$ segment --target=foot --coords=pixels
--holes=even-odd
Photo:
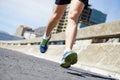
[[[47,39],[42,38],[42,40],[40,44],[40,51],[41,53],[45,53],[47,51],[48,47],[48,43],[51,37],[50,37]]]
[[[77,53],[73,51],[68,51],[70,52],[65,52],[62,58],[62,63],[59,65],[64,68],[69,68],[69,67],[77,62]]]

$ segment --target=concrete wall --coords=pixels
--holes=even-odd
[[[111,22],[103,24],[96,25],[81,29],[78,31],[76,44],[74,46],[73,50],[74,50],[78,53],[79,59],[77,64],[73,66],[80,68],[94,72],[104,75],[112,77],[119,79],[120,79],[120,44],[119,42],[115,43],[101,43],[93,44],[92,41],[93,38],[106,38],[104,37],[110,38],[108,37],[116,38],[120,39],[120,21],[113,21],[115,22]],[[26,54],[31,55],[42,58],[51,60],[60,63],[61,57],[63,54],[63,53],[65,46],[63,45],[50,45],[48,51],[44,54],[40,53],[39,50],[39,45],[31,45],[31,43],[40,43],[40,38],[36,38],[36,39],[27,40],[15,41],[0,41],[0,46],[1,48],[5,48],[14,50],[22,52]],[[64,41],[64,33],[60,33],[56,35],[53,35],[51,41]],[[26,45],[21,45],[24,43]],[[17,45],[14,45],[15,44]]]

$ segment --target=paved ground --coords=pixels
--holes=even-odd
[[[72,67],[68,69],[61,68],[58,63],[53,62],[38,58],[31,56],[26,55],[19,52],[11,51],[10,50],[2,49],[0,47],[0,80],[116,80],[114,79],[113,79],[105,77],[95,74],[88,72],[75,68]]]

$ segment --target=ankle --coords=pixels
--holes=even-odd
[[[43,35],[43,39],[47,39],[47,41],[50,37],[50,34],[49,36]]]
[[[69,48],[68,48],[67,48],[63,51],[65,52],[69,52],[73,50]]]

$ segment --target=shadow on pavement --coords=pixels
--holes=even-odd
[[[83,78],[90,77],[102,79],[109,80],[117,80],[117,79],[106,77],[101,76],[90,73],[86,73],[86,72],[79,71],[72,69],[69,68],[68,70],[70,70],[66,73],[73,75],[83,77]]]

